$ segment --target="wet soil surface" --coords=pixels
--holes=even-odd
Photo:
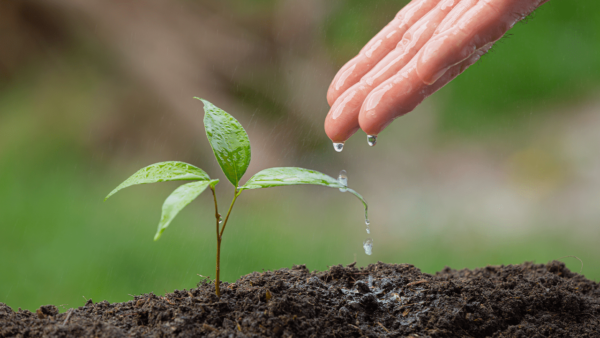
[[[246,275],[233,284],[222,283],[222,298],[215,297],[214,285],[204,282],[194,289],[173,292],[164,296],[146,294],[124,303],[93,302],[89,300],[84,306],[61,313],[53,305],[43,306],[33,313],[27,310],[14,311],[0,302],[0,337],[312,337],[600,337],[600,285],[566,269],[563,263],[554,261],[547,264],[531,264],[487,267],[481,269],[456,271],[448,268],[434,275],[425,274],[411,265],[374,264],[364,268],[334,266],[323,272],[311,272],[304,266]]]

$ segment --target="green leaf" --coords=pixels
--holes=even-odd
[[[154,238],[155,241],[159,239],[164,231],[179,212],[186,206],[203,192],[209,185],[213,186],[217,184],[219,180],[213,180],[211,181],[202,181],[185,184],[177,188],[165,201],[163,205],[161,218],[157,232]]]
[[[345,188],[337,179],[316,171],[312,170],[295,167],[278,167],[263,170],[251,177],[240,189],[254,189],[281,186],[306,184],[310,184],[328,186],[334,188]]]
[[[266,188],[279,186],[300,185],[306,184],[319,185],[342,189],[355,195],[363,204],[365,208],[365,217],[367,218],[368,205],[362,196],[355,191],[339,183],[337,179],[316,171],[297,167],[278,167],[263,170],[251,177],[239,190]]]
[[[112,191],[108,195],[105,200],[120,190],[133,185],[144,184],[168,181],[187,180],[199,180],[206,181],[210,180],[209,176],[201,169],[187,163],[174,161],[167,162],[162,162],[151,165],[141,169],[134,174]]]
[[[204,99],[196,98],[204,103],[204,108],[205,114],[204,121],[206,133],[217,160],[225,175],[232,184],[237,187],[240,180],[246,171],[251,159],[251,151],[250,144],[247,133],[238,121],[230,115]]]

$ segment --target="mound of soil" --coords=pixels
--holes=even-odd
[[[526,263],[521,265],[491,266],[481,269],[456,271],[447,268],[435,275],[424,274],[412,265],[373,264],[365,268],[357,268],[353,265],[332,267],[326,272],[311,272],[303,265],[281,270],[246,275],[233,284],[223,283],[221,299],[214,294],[214,285],[202,281],[196,289],[177,291],[163,296],[146,294],[124,303],[93,302],[89,300],[84,306],[61,313],[53,305],[43,306],[34,313],[27,310],[14,311],[0,302],[0,337],[258,337],[600,337],[600,285],[566,269],[563,263],[555,261],[545,264]]]

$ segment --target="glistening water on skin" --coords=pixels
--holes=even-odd
[[[344,142],[361,128],[367,135],[367,141],[370,146],[376,145],[377,135],[395,119],[411,111],[427,97],[447,84],[477,61],[511,28],[548,0],[413,0],[400,11],[391,22],[370,40],[357,56],[348,61],[339,71],[328,88],[327,99],[331,108],[325,120],[325,131],[338,152],[343,150]]]
[[[325,186],[338,189],[343,192],[349,192],[356,196],[363,203],[365,210],[365,218],[368,226],[367,211],[368,207],[363,197],[355,191],[347,187],[347,177],[343,170],[337,180],[327,175],[312,170],[294,167],[282,167],[265,169],[252,176],[244,185],[239,186],[240,180],[248,168],[251,157],[251,148],[247,133],[238,121],[227,113],[205,100],[197,98],[203,102],[205,114],[204,119],[205,131],[216,158],[223,172],[234,188],[233,198],[224,219],[219,212],[215,188],[219,181],[218,179],[211,179],[205,171],[190,164],[174,161],[157,163],[141,169],[122,183],[107,196],[105,200],[120,190],[133,185],[171,181],[191,180],[196,182],[185,184],[177,188],[165,201],[162,208],[162,214],[154,240],[158,240],[164,231],[179,212],[209,187],[212,192],[215,208],[217,249],[216,264],[215,293],[220,297],[220,250],[224,231],[236,200],[244,190],[283,186],[308,184]],[[365,247],[365,252],[370,255],[372,249]]]

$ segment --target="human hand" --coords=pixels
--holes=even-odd
[[[325,121],[325,130],[330,139],[338,144],[335,149],[341,151],[342,144],[360,128],[369,135],[369,144],[374,143],[375,137],[396,118],[411,111],[428,96],[441,88],[478,60],[517,22],[524,18],[548,0],[411,0],[360,52],[340,69],[329,87],[327,99],[331,107]]]

